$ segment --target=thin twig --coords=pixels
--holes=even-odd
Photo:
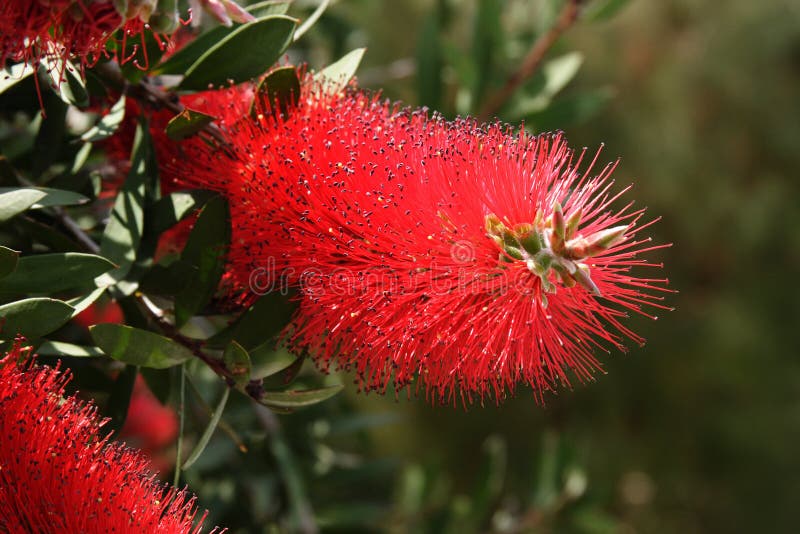
[[[516,71],[507,79],[505,85],[493,95],[488,98],[478,115],[483,120],[491,120],[519,87],[522,83],[533,75],[543,60],[547,52],[562,34],[577,20],[582,0],[567,0],[558,16],[554,25],[536,40]]]

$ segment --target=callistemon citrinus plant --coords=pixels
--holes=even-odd
[[[324,370],[332,364],[355,371],[363,389],[424,387],[429,396],[445,403],[490,395],[500,399],[523,381],[539,395],[559,384],[570,384],[570,371],[584,381],[600,366],[593,349],[622,348],[625,337],[639,344],[644,341],[622,323],[630,311],[652,316],[649,310],[660,307],[666,279],[632,273],[660,267],[639,256],[660,247],[642,235],[644,211],[617,201],[628,191],[612,192],[612,163],[594,174],[595,161],[580,170],[584,152],[575,155],[561,135],[532,136],[499,124],[483,126],[472,120],[449,121],[388,103],[352,87],[340,92],[308,81],[303,84],[296,106],[284,113],[259,100],[254,107],[252,86],[198,94],[184,100],[186,105],[217,117],[228,142],[224,149],[214,149],[199,139],[177,144],[158,140],[163,177],[178,184],[220,191],[230,202],[233,234],[228,260],[228,280],[245,299],[283,285],[301,287],[300,306],[285,336],[292,348],[309,351]]]
[[[119,443],[112,442],[102,431],[103,420],[99,418],[95,407],[73,396],[64,397],[64,389],[71,376],[56,369],[36,365],[18,340],[12,350],[0,360],[0,532],[29,532],[142,533],[147,532],[200,533],[202,521],[195,525],[196,508],[191,494],[162,485],[149,470],[147,458]]]

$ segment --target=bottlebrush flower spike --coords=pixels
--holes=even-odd
[[[171,10],[162,8],[170,2],[151,0],[4,0],[0,4],[0,66],[8,61],[23,62],[36,66],[47,60],[53,63],[49,68],[62,69],[53,77],[59,80],[63,78],[66,59],[76,59],[81,66],[91,65],[107,54],[106,43],[116,30],[122,29],[126,40],[142,34],[146,27],[158,32],[169,33],[178,26],[178,13],[173,1]],[[118,57],[122,63],[130,58]],[[166,42],[159,38],[161,45],[166,47]],[[121,43],[117,48],[123,48]]]
[[[293,348],[308,350],[325,371],[333,364],[356,371],[361,388],[384,391],[393,380],[397,391],[415,384],[441,403],[494,396],[498,401],[524,381],[538,396],[560,384],[569,386],[572,373],[584,381],[601,367],[592,350],[622,349],[625,337],[641,344],[643,340],[622,323],[629,311],[649,316],[648,308],[660,308],[667,279],[637,277],[630,270],[662,267],[639,257],[659,247],[640,235],[653,221],[642,223],[644,209],[632,210],[632,203],[614,208],[626,190],[611,193],[614,163],[591,175],[597,155],[585,171],[579,171],[585,152],[574,155],[561,135],[529,136],[499,124],[482,126],[471,120],[448,121],[421,111],[408,111],[351,88],[334,94],[307,81],[288,117],[280,113],[248,114],[252,91],[247,86],[200,94],[184,100],[185,105],[215,116],[230,140],[225,150],[214,150],[197,138],[180,144],[157,141],[163,177],[179,185],[218,190],[229,199],[232,216],[232,244],[228,259],[229,281],[248,295],[288,285],[301,287],[300,306],[285,337]]]
[[[193,525],[196,512],[195,499],[186,492],[162,486],[149,471],[147,459],[131,449],[102,436],[101,428],[104,422],[99,418],[94,407],[72,396],[64,397],[64,389],[70,375],[51,368],[36,366],[29,356],[29,351],[18,342],[0,362],[0,532],[26,532],[141,533],[146,532],[199,533],[203,522]]]

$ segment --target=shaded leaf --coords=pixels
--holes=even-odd
[[[250,350],[272,339],[288,322],[297,304],[290,301],[289,296],[275,291],[263,296],[247,310],[239,316],[234,323],[207,341],[212,346],[222,348],[231,340],[237,340],[245,349]]]
[[[171,371],[167,371],[148,368],[140,368],[140,374],[144,379],[148,387],[162,405],[166,405],[169,399],[171,391]]]
[[[90,326],[90,332],[96,344],[105,354],[114,359],[133,365],[158,369],[162,369],[174,366],[192,358],[192,353],[189,349],[166,337],[147,331],[123,325],[107,323]]]
[[[339,393],[343,388],[342,384],[315,389],[307,390],[297,390],[278,392],[265,392],[260,400],[261,403],[270,407],[294,409],[309,406],[321,402]]]
[[[215,120],[215,117],[193,110],[187,108],[170,120],[165,129],[167,137],[175,141],[183,140],[196,134]]]
[[[39,346],[36,352],[41,355],[54,356],[58,357],[62,356],[79,357],[79,358],[104,356],[104,354],[99,348],[90,346],[83,346],[65,342],[47,340]]]
[[[116,266],[108,260],[99,256],[81,253],[55,253],[29,256],[24,256],[20,258],[15,272],[0,281],[0,292],[13,293],[53,293],[80,286],[90,283],[98,276]]]
[[[137,366],[131,365],[126,365],[124,369],[119,373],[110,389],[110,394],[106,403],[104,412],[111,420],[107,429],[116,432],[120,430],[124,424],[126,419],[135,382],[138,372]]]
[[[563,128],[567,126],[585,122],[601,111],[613,97],[615,93],[611,88],[601,88],[592,91],[566,97],[557,100],[544,110],[527,115],[525,121],[527,127],[533,126],[536,131],[548,131]]]
[[[0,246],[0,279],[6,277],[14,271],[18,262],[19,252],[18,252],[6,247]]]
[[[46,192],[31,188],[0,188],[0,222],[3,222],[28,209],[46,196]]]
[[[125,182],[116,197],[115,204],[102,237],[100,249],[101,254],[116,264],[118,268],[111,272],[101,276],[96,282],[102,286],[115,284],[126,276],[136,259],[136,253],[142,237],[144,221],[143,210],[147,178],[155,172],[152,168],[152,148],[148,129],[140,123],[137,127],[133,147],[131,161],[131,169]]]
[[[35,69],[26,63],[20,63],[5,67],[0,70],[0,94],[1,94],[23,80],[27,79],[30,75],[34,73]]]
[[[74,309],[63,301],[47,298],[29,298],[0,306],[0,339],[13,339],[18,333],[29,339],[35,339],[55,331],[69,321],[72,316]]]
[[[147,220],[148,228],[148,232],[157,235],[170,228],[186,216],[190,212],[201,207],[213,196],[213,192],[202,190],[186,191],[174,192],[161,198],[154,204]]]
[[[225,85],[229,83],[239,83],[258,76],[263,73],[278,60],[291,41],[296,24],[295,19],[281,15],[262,18],[239,27],[205,52],[186,72],[186,76],[179,85],[180,90],[203,90],[214,85]]]
[[[49,58],[45,56],[41,59],[40,72],[50,79],[50,84],[56,93],[65,104],[70,104],[81,107],[86,106],[89,102],[89,95],[84,82],[75,66],[68,59],[65,63],[61,58]]]
[[[579,70],[583,62],[583,55],[578,52],[570,52],[546,62],[525,87],[525,94],[516,99],[506,114],[513,119],[518,119],[539,111],[543,110],[549,106],[553,98],[572,80]]]
[[[225,366],[230,372],[237,387],[242,388],[249,382],[251,373],[251,364],[248,352],[236,341],[232,341],[225,349],[223,355],[223,359]]]
[[[325,89],[331,92],[337,92],[343,89],[349,82],[355,74],[366,50],[365,48],[360,48],[352,51],[347,54],[334,63],[328,66],[314,75],[314,79],[324,85]]]
[[[98,122],[81,136],[81,140],[88,142],[96,142],[108,138],[116,132],[125,117],[126,99],[124,94],[119,99],[110,109],[108,113],[100,118]]]
[[[282,114],[287,115],[290,108],[295,105],[300,94],[300,81],[298,77],[296,68],[292,66],[276,68],[258,84],[250,111],[252,117],[278,109]]]
[[[26,187],[22,188],[4,187],[0,187],[0,195],[8,193],[24,190],[36,191],[42,194],[30,207],[30,209],[38,209],[46,207],[83,204],[89,201],[87,197],[71,191],[41,187]]]
[[[202,210],[192,230],[180,260],[193,267],[184,289],[177,293],[175,301],[175,311],[176,325],[180,326],[204,307],[213,297],[223,273],[225,256],[230,240],[230,227],[227,202],[223,197],[217,196],[208,201]]]
[[[191,467],[200,456],[204,450],[217,427],[222,415],[230,393],[230,389],[225,387],[219,402],[215,408],[208,424],[191,453],[182,466],[182,470]]]
[[[97,288],[90,293],[82,296],[67,300],[66,302],[74,308],[73,317],[79,314],[87,308],[99,298],[105,290],[105,288]]]
[[[586,7],[584,17],[589,20],[598,21],[607,20],[615,15],[630,2],[628,0],[595,0]]]

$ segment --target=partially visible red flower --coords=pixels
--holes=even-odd
[[[574,154],[560,135],[531,136],[498,124],[482,126],[471,120],[450,121],[393,105],[352,88],[334,93],[306,81],[295,109],[286,117],[268,111],[252,117],[247,85],[193,96],[193,107],[215,116],[230,142],[224,150],[215,150],[197,138],[178,144],[157,140],[162,178],[183,185],[215,190],[227,196],[231,207],[232,243],[228,258],[228,281],[246,296],[287,285],[302,288],[301,304],[286,337],[295,348],[308,350],[324,370],[332,364],[356,371],[362,388],[384,391],[392,380],[398,390],[410,386],[416,377],[430,396],[444,402],[493,396],[499,400],[524,381],[538,394],[570,383],[571,376],[589,380],[600,366],[593,349],[624,348],[623,340],[644,341],[622,323],[629,311],[649,316],[648,308],[660,308],[666,279],[635,276],[631,270],[661,267],[639,257],[656,248],[642,235],[644,210],[615,205],[626,191],[611,193],[613,163],[592,176],[591,167],[579,172],[584,153]]]
[[[0,532],[35,532],[134,533],[155,532],[198,533],[202,527],[202,520],[195,526],[195,498],[186,492],[160,484],[149,470],[146,458],[119,443],[111,442],[102,432],[103,421],[98,416],[95,407],[72,396],[64,397],[64,388],[70,377],[56,368],[40,367],[29,357],[29,350],[17,344],[0,362]]]
[[[80,313],[73,318],[76,323],[86,328],[99,323],[124,323],[124,316],[122,310],[116,302],[110,300],[106,301],[98,301],[93,303]]]
[[[138,376],[134,386],[125,423],[121,429],[118,438],[133,447],[142,451],[148,458],[156,471],[165,472],[172,468],[175,460],[174,453],[171,448],[177,438],[179,430],[179,424],[177,414],[171,407],[162,405],[150,390],[142,377]]]

